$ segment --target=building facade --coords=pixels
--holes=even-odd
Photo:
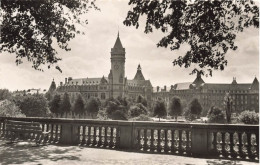
[[[205,83],[200,74],[197,74],[196,79],[192,82],[182,83],[178,83],[173,85],[169,88],[166,87],[162,88],[157,87],[154,91],[153,96],[153,100],[160,98],[164,99],[167,105],[169,105],[170,99],[175,96],[179,97],[187,103],[189,103],[193,98],[197,98],[201,104],[204,110],[208,111],[212,106],[216,106],[224,109],[224,102],[225,96],[228,92],[232,98],[232,113],[238,113],[245,110],[252,110],[259,111],[259,81],[255,77],[252,83],[248,83],[238,84],[235,77],[234,77],[232,82],[230,84],[210,83]]]
[[[142,70],[140,64],[138,65],[136,74],[134,78],[128,80],[125,76],[125,63],[126,59],[125,54],[126,54],[125,49],[122,44],[118,33],[116,41],[113,48],[111,48],[111,68],[108,77],[102,76],[104,77],[92,78],[80,78],[74,79],[71,77],[65,78],[65,83],[61,82],[59,86],[57,87],[56,92],[62,94],[66,92],[71,96],[71,100],[75,100],[76,96],[80,94],[84,97],[85,101],[91,97],[99,98],[102,102],[109,98],[126,97],[135,99],[139,94],[146,98],[148,102],[151,102],[152,96],[152,92],[153,88],[150,80],[145,80],[144,75],[143,77]],[[52,84],[53,87],[54,80]]]

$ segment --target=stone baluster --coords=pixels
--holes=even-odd
[[[107,137],[107,131],[108,127],[105,127],[105,135],[104,146],[105,148],[108,144]]]
[[[140,132],[141,134],[141,129],[137,129],[137,149],[140,150],[141,148],[141,137]]]
[[[190,155],[190,135],[189,137],[190,132],[187,130],[185,131],[186,135],[186,154]]]
[[[182,154],[183,153],[182,140],[182,130],[178,130],[179,134],[178,132],[179,136],[179,137],[178,141],[179,139],[178,144],[178,150],[179,154]]]
[[[239,146],[238,144],[239,151],[239,155],[242,159],[243,158],[245,157],[244,153],[242,149],[243,145],[242,140],[242,133],[240,132],[239,131],[238,136]]]
[[[102,144],[102,128],[103,127],[99,126],[99,137],[98,146],[101,146]]]
[[[171,153],[175,153],[175,130],[172,129],[171,132]]]
[[[166,129],[164,129],[164,142],[165,140],[164,151],[166,153],[168,153],[169,149],[168,144],[168,130]]]
[[[82,132],[82,138],[81,145],[84,145],[86,142],[86,126],[84,124]]]
[[[86,127],[88,128],[87,135],[87,145],[90,145],[91,143],[91,126],[89,125]]]
[[[217,132],[213,132],[213,143],[212,141],[213,149],[212,153],[213,152],[212,154],[216,154],[218,152],[217,147]]]
[[[54,140],[56,144],[59,140],[59,125],[57,124],[55,124],[55,139]]]
[[[158,136],[157,143],[158,141],[157,146],[157,152],[161,152],[161,130],[159,129],[157,130]]]
[[[234,150],[234,135],[233,137],[234,133],[235,132],[230,132],[230,153],[231,157],[235,158],[236,156],[236,154]]]
[[[109,147],[112,148],[113,146],[114,132],[114,131],[113,127],[111,127],[110,140]]]
[[[249,158],[252,159],[253,159],[254,156],[252,155],[251,146],[252,146],[251,143],[251,133],[247,132],[249,133],[246,133],[247,137],[247,153]]]
[[[155,148],[154,145],[154,131],[155,130],[151,129],[151,137],[150,141],[151,139],[150,147],[150,151],[153,152]]]
[[[118,126],[116,129],[116,141],[115,148],[119,148],[120,136],[120,130]]]
[[[49,141],[52,142],[53,142],[54,128],[54,124],[51,124],[50,129],[51,133],[50,131],[50,137]]]
[[[221,138],[222,143],[221,147],[222,145],[222,151],[221,151],[223,156],[226,157],[228,156],[226,155],[228,155],[225,147],[226,143],[225,138],[225,132],[221,132],[221,136],[222,140]]]
[[[147,151],[148,147],[147,142],[148,141],[147,134],[147,130],[148,129],[144,128],[144,136],[143,141],[144,139],[143,151]]]
[[[94,129],[93,136],[93,141],[92,145],[95,146],[97,144],[96,137],[97,139],[96,132],[96,128],[98,127],[94,126],[93,129]]]

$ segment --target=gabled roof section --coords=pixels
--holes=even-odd
[[[250,87],[251,90],[259,90],[259,82],[255,76],[255,80],[254,78],[252,85]]]
[[[136,74],[134,78],[134,80],[145,80],[145,79],[142,73],[140,64],[139,63]]]

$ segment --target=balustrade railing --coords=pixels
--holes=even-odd
[[[79,145],[89,147],[109,148],[118,149],[123,149],[141,152],[174,154],[181,155],[187,155],[220,158],[227,158],[259,161],[259,125],[235,125],[213,124],[189,124],[181,123],[159,122],[142,122],[120,121],[107,121],[80,119],[76,119],[28,118],[16,118],[0,117],[0,137],[4,137],[6,133],[5,126],[5,120],[11,120],[37,122],[41,123],[42,129],[43,131],[50,132],[48,137],[46,138],[46,142],[51,143],[58,143],[70,145]]]

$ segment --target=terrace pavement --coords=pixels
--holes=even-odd
[[[0,164],[4,165],[15,164],[23,164],[30,165],[34,164],[41,165],[57,164],[66,165],[77,165],[81,164],[88,165],[100,165],[98,164],[107,165],[115,165],[119,164],[128,165],[162,165],[160,164],[167,165],[220,165],[224,164],[229,165],[255,165],[259,164],[255,162],[239,161],[232,160],[210,159],[206,159],[189,157],[173,155],[157,154],[149,154],[133,152],[120,151],[114,150],[73,146],[49,145],[36,147],[35,143],[21,142],[14,144],[5,144],[8,141],[0,140]]]

